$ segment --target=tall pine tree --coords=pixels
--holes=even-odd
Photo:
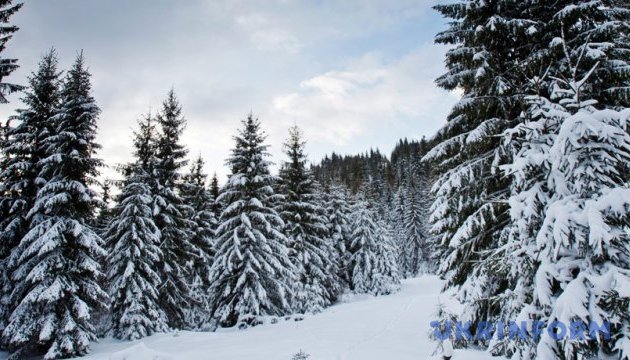
[[[217,221],[214,215],[213,208],[215,200],[207,186],[207,176],[204,172],[204,160],[199,156],[192,164],[190,171],[184,178],[181,187],[181,194],[185,203],[193,208],[189,218],[194,224],[191,241],[198,251],[192,259],[192,269],[189,282],[192,287],[193,304],[190,310],[188,322],[193,328],[205,328],[208,324],[210,309],[210,305],[208,297],[208,289],[210,285],[209,270],[212,262],[214,233]]]
[[[348,272],[350,259],[351,223],[352,225],[351,216],[352,211],[349,192],[343,185],[331,185],[326,188],[324,198],[326,205],[326,224],[328,228],[328,235],[330,238],[331,244],[335,250],[334,260],[336,264],[339,278],[343,283],[343,287],[349,287],[351,277]]]
[[[8,257],[29,229],[28,213],[34,205],[37,193],[47,177],[41,174],[42,160],[48,156],[47,145],[44,141],[54,129],[54,123],[52,119],[60,104],[60,74],[56,67],[58,62],[55,51],[52,50],[41,59],[37,71],[31,74],[28,88],[22,100],[26,108],[19,110],[15,119],[17,125],[7,129],[6,136],[1,140],[3,152],[0,168],[0,244],[0,267],[2,283],[2,293],[0,310],[2,329],[4,328],[6,317],[13,306],[10,301],[10,294],[15,286],[9,276],[14,269],[9,267]]]
[[[273,189],[274,177],[270,174],[267,147],[264,143],[265,136],[260,127],[260,122],[250,114],[242,123],[242,128],[234,139],[236,143],[227,162],[231,170],[231,174],[218,199],[225,207],[221,215],[216,237],[215,256],[210,275],[213,280],[211,291],[214,318],[223,326],[256,324],[261,316],[275,316],[287,314],[291,311],[290,306],[291,290],[288,284],[294,280],[294,268],[290,261],[286,237],[283,233],[284,223],[273,207],[275,194]]]
[[[14,357],[19,358],[32,351],[45,351],[44,359],[54,359],[87,354],[90,342],[97,339],[90,318],[95,310],[107,306],[107,294],[100,288],[98,279],[102,276],[98,259],[106,254],[102,247],[102,239],[87,225],[94,215],[93,210],[96,203],[96,194],[89,188],[95,181],[101,161],[93,157],[99,147],[95,142],[97,119],[99,110],[91,94],[90,75],[85,67],[84,58],[81,53],[69,71],[63,85],[61,106],[54,118],[54,130],[45,140],[48,156],[41,160],[41,172],[51,177],[37,194],[34,206],[29,213],[31,228],[13,253],[11,259],[16,269],[12,277],[16,283],[13,293],[13,300],[16,305],[9,318],[9,322],[2,335]]]
[[[463,91],[462,97],[449,114],[447,123],[431,141],[436,144],[423,158],[438,174],[432,189],[436,199],[431,207],[431,229],[442,248],[443,258],[438,272],[446,279],[445,287],[457,290],[458,299],[466,304],[461,318],[475,322],[496,321],[501,311],[497,303],[509,286],[506,274],[501,272],[502,259],[492,254],[502,245],[504,231],[509,223],[509,207],[507,201],[510,189],[510,179],[502,174],[499,167],[511,160],[502,147],[500,134],[509,127],[520,121],[519,116],[525,107],[522,94],[527,80],[520,70],[521,63],[538,49],[540,43],[533,41],[539,35],[528,18],[530,1],[517,2],[508,0],[490,1],[467,0],[434,7],[445,17],[452,19],[447,29],[436,36],[436,42],[453,46],[446,54],[447,72],[436,80],[438,86],[448,90],[459,89]]]
[[[6,50],[7,42],[12,38],[13,34],[18,30],[17,26],[8,24],[10,19],[23,5],[23,3],[13,4],[14,0],[0,0],[0,54]],[[0,57],[0,103],[8,103],[8,99],[6,97],[12,93],[22,90],[23,86],[3,82],[4,78],[8,76],[18,68],[17,59],[7,58]]]
[[[628,205],[624,189],[628,184],[627,168],[628,144],[627,123],[630,89],[627,56],[630,49],[619,35],[627,25],[622,19],[629,11],[604,2],[587,3],[576,6],[567,2],[544,8],[546,17],[537,19],[549,43],[530,63],[534,65],[541,59],[548,65],[543,70],[531,65],[525,68],[531,79],[526,100],[530,108],[523,115],[525,123],[505,132],[506,148],[514,154],[514,161],[503,169],[515,180],[510,203],[512,221],[506,234],[507,244],[497,252],[505,261],[512,284],[512,291],[500,303],[505,315],[528,321],[535,319],[567,321],[610,321],[613,342],[604,342],[583,340],[550,342],[546,339],[497,344],[496,348],[507,353],[515,353],[522,358],[571,358],[577,356],[609,356],[628,357],[629,319],[623,314],[628,303],[628,295],[620,284],[627,282],[628,254],[622,244],[627,241]]]
[[[351,255],[349,263],[349,271],[351,278],[351,289],[358,293],[366,293],[377,295],[390,294],[398,288],[399,280],[398,268],[396,260],[396,251],[391,240],[391,235],[382,222],[377,221],[375,213],[365,201],[358,201],[354,206],[350,249]]]
[[[627,47],[614,44],[627,44],[627,7],[615,1],[591,1],[587,2],[561,1],[546,3],[534,1],[479,1],[471,0],[436,7],[442,14],[453,19],[447,31],[438,34],[437,42],[455,45],[447,54],[448,73],[438,79],[438,85],[448,89],[461,88],[465,95],[453,110],[446,125],[433,140],[439,143],[424,158],[439,170],[439,177],[433,188],[436,195],[431,218],[434,233],[442,243],[445,259],[441,265],[441,274],[447,279],[447,287],[458,289],[459,299],[466,303],[461,318],[479,322],[522,316],[529,321],[535,312],[529,313],[532,293],[536,282],[534,274],[540,263],[531,241],[537,232],[536,228],[543,221],[549,186],[543,170],[546,149],[555,141],[550,135],[559,129],[557,121],[531,122],[530,105],[531,93],[548,97],[557,87],[551,79],[582,79],[584,73],[574,73],[567,62],[558,61],[567,47],[573,49],[574,63],[584,63],[586,69],[594,69],[589,83],[579,90],[604,106],[628,106]],[[504,132],[509,137],[524,137],[525,142],[506,147],[501,143]],[[491,344],[494,350],[511,356],[515,347]],[[552,118],[559,118],[560,109],[546,101]],[[529,178],[524,180],[512,167],[516,164]],[[501,169],[514,171],[515,177],[505,176]],[[528,351],[518,354],[526,358],[533,356]],[[562,30],[566,32],[566,41],[560,41]],[[533,143],[526,139],[533,135]],[[521,349],[532,346],[526,343]]]
[[[295,267],[298,280],[294,286],[294,295],[293,304],[294,310],[301,313],[321,311],[335,300],[340,290],[337,266],[335,262],[335,251],[328,236],[324,211],[319,202],[314,181],[307,167],[307,159],[304,152],[305,142],[299,128],[295,126],[289,130],[289,137],[285,143],[285,149],[288,160],[281,168],[278,188],[283,197],[279,202],[278,211],[285,223],[285,234],[289,240],[290,258]]]
[[[214,200],[214,202],[212,206],[212,209],[216,220],[220,217],[221,211],[221,206],[218,200],[217,200],[219,196],[220,190],[217,175],[215,172],[210,182],[209,189],[210,194]]]
[[[105,239],[109,249],[109,253],[107,261],[109,290],[111,301],[111,330],[114,337],[120,339],[135,340],[167,329],[166,317],[159,305],[159,288],[161,280],[155,266],[162,260],[163,254],[159,247],[160,241],[160,233],[154,221],[153,212],[153,200],[151,184],[151,176],[146,165],[152,162],[153,153],[146,147],[154,142],[150,117],[141,122],[139,131],[135,133],[134,141],[136,161],[124,167],[125,177],[122,187],[121,194],[117,196],[118,204],[113,210],[112,219],[105,233]]]
[[[421,206],[421,196],[420,189],[416,186],[414,177],[409,175],[409,179],[401,185],[402,192],[401,196],[402,214],[402,230],[403,240],[400,244],[402,247],[401,251],[403,254],[403,267],[405,272],[405,276],[415,276],[420,272],[426,270],[429,257],[428,253],[426,228],[424,227],[425,215]]]
[[[181,182],[181,170],[187,163],[185,159],[187,151],[180,142],[180,138],[185,126],[185,120],[182,115],[182,108],[172,89],[163,103],[162,108],[156,118],[160,131],[156,142],[155,157],[154,212],[156,217],[155,221],[161,234],[160,248],[163,253],[163,258],[158,264],[158,269],[161,280],[159,301],[162,309],[167,313],[169,327],[179,329],[187,327],[187,318],[186,309],[190,308],[193,300],[189,281],[191,277],[191,268],[187,264],[201,252],[191,241],[194,224],[189,218],[193,210],[190,206],[186,205],[178,192]]]

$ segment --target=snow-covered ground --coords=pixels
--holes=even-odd
[[[310,355],[309,360],[408,360],[439,359],[432,355],[436,346],[427,336],[431,329],[429,323],[433,319],[441,285],[440,280],[431,275],[403,281],[401,291],[393,295],[380,297],[356,296],[343,303],[334,306],[319,314],[307,317],[302,321],[288,321],[241,330],[225,330],[213,333],[180,332],[176,334],[160,334],[134,342],[124,342],[108,339],[93,345],[91,355],[80,359],[88,360],[291,360],[292,355],[302,350]],[[480,352],[455,350],[454,360],[463,359],[472,360],[491,359],[489,355]]]

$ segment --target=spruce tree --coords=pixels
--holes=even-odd
[[[112,196],[111,192],[112,188],[112,180],[106,179],[99,183],[101,189],[100,198],[100,202],[98,208],[98,213],[94,222],[93,226],[98,233],[102,237],[112,219]]]
[[[93,157],[99,147],[95,142],[97,120],[99,109],[91,95],[90,75],[85,67],[84,58],[81,53],[69,71],[63,85],[61,106],[54,118],[54,131],[44,139],[49,155],[40,161],[41,173],[51,176],[38,192],[34,206],[29,213],[31,227],[11,256],[11,261],[15,267],[12,278],[16,283],[12,299],[16,305],[9,318],[9,322],[2,335],[14,358],[20,358],[33,351],[45,351],[44,359],[54,359],[82,355],[88,352],[90,342],[96,339],[91,317],[95,310],[107,306],[107,294],[100,288],[98,280],[101,276],[99,259],[106,254],[102,247],[102,239],[87,225],[93,216],[96,194],[88,187],[94,183],[101,161]]]
[[[112,251],[108,242],[106,232],[112,220],[114,212],[111,204],[113,200],[111,193],[111,187],[114,181],[106,179],[98,183],[101,189],[99,201],[97,205],[97,214],[93,219],[91,223],[91,227],[104,241],[104,247],[108,254]],[[109,309],[102,309],[102,311],[96,311],[93,316],[97,336],[102,337],[106,336],[110,329],[111,325]],[[106,276],[101,277],[100,285],[102,289],[108,289],[109,286],[106,272],[108,268],[107,261],[107,257],[102,257],[100,260],[101,267]]]
[[[190,261],[192,262],[192,270],[189,282],[192,287],[193,304],[190,310],[188,322],[193,328],[203,328],[207,326],[210,305],[207,292],[210,285],[209,270],[212,262],[214,233],[217,221],[214,215],[213,208],[215,201],[211,193],[206,186],[207,176],[203,171],[204,161],[199,156],[192,164],[190,171],[184,178],[181,187],[181,194],[185,203],[193,208],[189,219],[194,223],[191,240],[198,252]]]
[[[401,183],[395,193],[394,193],[390,207],[389,221],[392,228],[392,235],[394,243],[397,244],[398,252],[397,257],[401,274],[404,277],[408,276],[409,272],[407,266],[408,262],[407,260],[406,243],[405,218],[404,195],[406,192],[406,187]]]
[[[267,147],[264,143],[265,136],[260,127],[260,122],[250,114],[242,123],[242,128],[234,139],[236,143],[227,162],[231,171],[228,181],[222,189],[218,199],[225,207],[221,215],[216,237],[215,256],[210,275],[213,283],[210,289],[213,307],[213,317],[223,326],[245,325],[259,323],[259,317],[284,315],[291,311],[290,306],[291,290],[289,285],[294,279],[294,268],[290,262],[286,236],[283,233],[284,223],[273,207],[275,195],[273,189],[274,177],[270,174]]]
[[[169,326],[176,329],[186,328],[186,309],[190,308],[193,300],[190,286],[188,282],[191,277],[191,268],[186,264],[200,254],[200,250],[191,241],[194,224],[189,218],[193,208],[185,204],[178,191],[181,184],[181,177],[180,170],[188,163],[185,159],[187,151],[180,142],[180,138],[185,126],[185,120],[182,115],[182,108],[172,89],[163,103],[161,111],[157,115],[156,119],[160,131],[155,146],[155,173],[154,205],[155,221],[161,235],[160,249],[163,253],[163,258],[158,264],[158,270],[161,280],[159,301],[162,309],[166,312]]]
[[[336,252],[334,257],[337,265],[339,279],[344,283],[344,287],[349,287],[351,275],[348,272],[350,259],[351,223],[351,216],[352,210],[348,191],[343,185],[330,185],[325,192],[326,210],[326,224],[328,228],[328,235]]]
[[[437,272],[440,259],[442,258],[441,249],[437,240],[431,233],[429,219],[431,206],[434,200],[430,190],[433,182],[433,172],[431,168],[424,163],[422,163],[420,158],[415,158],[416,166],[415,189],[414,193],[415,197],[415,205],[417,206],[419,225],[423,235],[421,247],[422,260],[423,264],[421,268],[425,272],[433,274]],[[427,143],[421,142],[421,151],[425,151]]]
[[[219,218],[222,210],[220,204],[217,200],[219,196],[220,190],[217,175],[218,174],[214,173],[209,186],[209,190],[210,194],[214,200],[212,207],[213,212],[216,220]],[[215,226],[214,231],[216,228]]]
[[[155,266],[162,260],[163,255],[159,247],[160,241],[160,233],[154,221],[153,212],[153,198],[151,190],[151,174],[147,172],[146,164],[152,162],[152,153],[145,148],[153,142],[150,120],[145,120],[140,123],[140,130],[134,134],[134,141],[136,161],[124,167],[125,177],[122,187],[121,194],[117,196],[118,203],[112,212],[112,220],[106,230],[105,239],[109,249],[107,262],[110,302],[111,332],[116,339],[135,340],[167,329],[166,316],[160,307],[158,299],[161,280]]]
[[[494,1],[468,0],[434,7],[444,16],[451,19],[447,29],[436,36],[436,42],[453,46],[446,54],[447,72],[436,80],[438,86],[448,90],[459,89],[463,91],[462,97],[449,114],[447,124],[431,139],[435,145],[423,158],[426,164],[437,171],[437,178],[432,189],[435,199],[431,209],[431,229],[442,249],[443,259],[440,264],[439,273],[446,281],[447,288],[456,290],[458,299],[466,304],[462,317],[475,322],[487,321],[496,322],[501,312],[498,303],[510,285],[500,256],[494,254],[503,244],[505,231],[510,221],[508,199],[512,182],[500,170],[500,166],[510,161],[510,154],[506,153],[501,145],[501,132],[522,121],[519,116],[524,109],[523,92],[528,80],[520,69],[523,62],[538,51],[543,43],[536,41],[543,32],[528,18],[532,12],[529,8],[534,2],[526,1],[518,2],[506,0]]]
[[[553,145],[549,150],[551,170],[548,179],[552,194],[540,229],[536,237],[539,263],[535,278],[534,304],[548,322],[560,321],[566,324],[580,318],[584,323],[610,321],[615,345],[602,344],[596,339],[579,343],[566,339],[559,342],[544,336],[537,348],[537,356],[556,359],[584,356],[598,356],[602,353],[630,359],[630,348],[626,346],[630,340],[630,321],[627,316],[619,318],[603,304],[608,299],[613,305],[627,308],[630,298],[626,288],[630,281],[630,259],[627,245],[630,240],[628,229],[630,222],[630,191],[627,187],[627,180],[619,176],[621,170],[630,160],[630,136],[627,131],[626,125],[630,119],[630,109],[620,112],[612,110],[597,110],[586,107],[564,120]],[[558,284],[562,291],[555,289]]]
[[[158,135],[154,117],[149,111],[142,119],[138,121],[138,129],[135,135],[134,143],[138,164],[135,166],[139,168],[148,176],[145,181],[148,183],[154,192],[157,190],[157,178],[156,173],[157,159],[156,155],[157,139]],[[126,166],[121,169],[123,174],[128,175],[133,168],[133,167]]]
[[[21,3],[13,4],[14,0],[0,0],[0,54],[6,49],[7,43],[18,29],[18,27],[13,25],[8,25],[10,18],[24,5]],[[18,68],[17,59],[5,58],[0,57],[0,103],[8,103],[8,99],[6,97],[12,93],[22,90],[23,86],[3,82],[4,78],[8,76]]]
[[[389,294],[398,291],[400,287],[400,282],[401,274],[397,256],[399,250],[392,236],[392,231],[387,222],[383,219],[376,222],[378,227],[376,235],[376,251],[377,255],[373,280],[372,291],[373,294]]]
[[[1,139],[3,152],[0,165],[0,267],[2,286],[0,313],[0,330],[4,328],[6,317],[14,305],[10,303],[10,295],[14,287],[10,274],[14,269],[9,267],[8,257],[29,229],[28,213],[34,205],[37,193],[46,178],[41,172],[42,160],[48,156],[47,146],[44,141],[54,129],[52,118],[60,105],[60,74],[56,67],[58,62],[55,51],[51,50],[41,60],[37,70],[29,78],[29,86],[22,100],[26,108],[18,110],[15,118],[17,125],[7,129],[5,138]]]
[[[301,313],[321,311],[335,300],[340,290],[337,266],[335,262],[334,251],[327,230],[324,210],[320,205],[316,191],[316,186],[307,167],[307,159],[304,153],[305,142],[299,128],[295,126],[289,130],[289,137],[285,143],[285,149],[288,161],[284,163],[280,172],[279,191],[283,197],[277,209],[285,224],[284,232],[289,242],[289,256],[296,269],[297,281],[294,286],[293,310]]]
[[[497,348],[524,358],[571,358],[577,356],[603,356],[628,357],[629,320],[620,309],[627,308],[628,298],[618,284],[627,282],[628,254],[622,244],[628,240],[627,231],[629,203],[624,199],[627,188],[628,140],[627,126],[628,108],[628,76],[621,65],[629,66],[622,56],[630,51],[625,43],[617,39],[620,23],[614,20],[620,13],[620,8],[597,6],[559,6],[547,25],[547,36],[555,36],[548,49],[542,52],[550,66],[539,76],[533,76],[527,99],[530,108],[523,115],[527,122],[505,132],[506,148],[514,153],[514,161],[503,169],[515,180],[510,202],[512,222],[507,233],[507,245],[497,253],[506,259],[505,266],[511,268],[512,294],[500,303],[506,314],[530,321],[541,318],[547,321],[610,321],[612,342],[600,342],[591,340],[550,342],[546,339],[497,344]],[[613,282],[601,281],[603,274],[615,278]],[[582,26],[580,18],[593,19],[587,26]],[[572,21],[580,22],[580,26],[571,26]]]
[[[428,250],[426,246],[427,235],[425,234],[424,219],[424,214],[421,207],[418,190],[412,181],[410,184],[406,184],[403,202],[404,204],[403,217],[404,235],[403,252],[405,255],[404,267],[406,272],[406,276],[415,276],[426,268],[428,260]]]
[[[447,31],[438,34],[436,41],[456,46],[447,53],[448,73],[438,79],[438,84],[447,89],[461,88],[465,95],[452,111],[447,125],[439,131],[434,140],[437,144],[424,158],[439,170],[439,177],[433,188],[437,198],[432,207],[432,229],[442,244],[445,258],[440,267],[448,287],[457,289],[459,299],[465,303],[463,317],[475,322],[518,318],[529,320],[542,313],[531,307],[536,270],[540,264],[534,243],[550,196],[544,158],[564,117],[562,108],[566,99],[554,104],[549,98],[559,84],[551,79],[582,79],[584,74],[593,69],[589,82],[579,91],[602,106],[628,107],[627,62],[627,8],[615,1],[576,2],[567,0],[550,3],[501,1],[486,2],[468,1],[436,7],[442,14],[453,19]],[[517,350],[522,358],[534,356],[532,344],[491,344],[493,351],[510,355]],[[573,64],[582,63],[586,72],[574,72],[568,62],[560,60],[567,48],[572,52]],[[536,112],[548,112],[545,122],[532,121]],[[531,109],[531,94],[538,94],[538,110]],[[502,136],[521,139],[504,146]],[[515,176],[506,176],[502,169],[510,169]],[[519,175],[513,166],[522,170]]]
[[[382,223],[376,220],[376,214],[365,201],[359,201],[354,205],[351,241],[350,250],[352,254],[350,258],[351,289],[355,292],[377,295],[389,294],[397,289],[399,282],[398,268],[396,261],[396,251],[391,241],[391,235]]]

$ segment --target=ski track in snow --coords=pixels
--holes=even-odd
[[[428,338],[430,323],[434,316],[442,283],[436,276],[423,276],[403,281],[401,290],[394,295],[374,297],[363,295],[352,295],[346,302],[335,305],[316,315],[305,316],[303,321],[284,321],[276,324],[264,325],[244,330],[222,329],[217,332],[192,332],[184,331],[174,334],[158,334],[135,342],[125,342],[112,339],[105,339],[93,345],[91,353],[81,360],[291,360],[293,355],[301,350],[310,355],[309,360],[411,360],[440,359],[432,355],[437,345]],[[496,359],[485,353],[468,350],[456,350],[453,360],[464,359],[469,360]],[[0,354],[0,360],[7,356]]]
[[[414,298],[412,296],[407,302],[405,306],[400,308],[397,314],[383,327],[377,332],[369,336],[349,347],[346,350],[342,355],[337,358],[337,360],[349,360],[355,358],[359,358],[351,356],[351,355],[355,349],[361,349],[361,345],[362,345],[372,340],[375,340],[383,335],[393,328],[393,325],[397,323],[407,312],[410,308],[412,303],[414,302]]]

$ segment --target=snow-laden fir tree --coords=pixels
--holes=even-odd
[[[225,206],[221,215],[215,241],[215,255],[210,275],[212,280],[211,293],[214,318],[223,326],[245,325],[257,323],[260,317],[283,315],[290,312],[291,289],[288,285],[295,281],[294,268],[290,261],[286,237],[283,233],[284,223],[273,207],[275,194],[273,189],[274,177],[270,174],[267,147],[264,143],[265,136],[260,127],[260,122],[250,114],[242,123],[242,127],[234,138],[236,143],[227,162],[231,173],[217,200]]]
[[[406,260],[407,254],[405,251],[406,235],[404,217],[405,210],[404,205],[404,195],[406,188],[399,184],[398,188],[392,197],[392,200],[389,209],[389,222],[391,226],[391,232],[394,243],[397,244],[398,251],[397,255],[398,263],[400,264],[399,269],[402,276],[406,277],[408,273],[406,266],[407,262]]]
[[[324,189],[324,198],[326,210],[326,223],[331,243],[336,252],[334,257],[338,271],[338,277],[343,283],[343,287],[349,287],[350,283],[350,276],[348,272],[350,259],[351,223],[351,215],[352,211],[349,192],[343,185],[336,185],[332,184]]]
[[[528,106],[524,96],[530,88],[530,80],[559,65],[556,60],[561,50],[553,44],[561,24],[568,30],[571,46],[581,46],[591,36],[595,43],[611,45],[616,37],[627,44],[627,8],[614,1],[591,1],[587,2],[559,1],[547,4],[535,1],[482,1],[470,0],[435,7],[444,15],[452,19],[448,29],[436,37],[436,42],[454,45],[446,57],[448,72],[437,80],[438,85],[448,90],[458,88],[463,90],[463,97],[450,114],[448,122],[432,140],[438,144],[423,158],[439,173],[433,188],[436,198],[431,210],[432,231],[443,246],[444,259],[440,266],[440,272],[446,279],[446,287],[458,289],[458,297],[465,305],[460,320],[478,322],[505,319],[505,307],[500,304],[513,294],[514,282],[522,275],[505,265],[503,249],[511,226],[509,197],[512,190],[512,179],[500,170],[501,165],[510,163],[514,154],[501,145],[502,132],[525,121],[521,114]],[[615,78],[628,73],[624,60],[628,51],[609,47],[610,65],[595,71],[594,84],[600,84],[608,90],[598,92],[596,100],[615,98],[623,104],[627,103],[627,92]],[[583,50],[589,57],[602,52],[595,48]]]
[[[435,236],[432,236],[429,223],[430,209],[434,200],[431,191],[434,178],[432,169],[424,163],[419,162],[417,176],[415,180],[415,190],[414,194],[416,197],[415,202],[418,209],[420,220],[419,224],[424,236],[422,243],[422,250],[421,250],[423,262],[420,270],[433,274],[437,272],[439,262],[442,257],[442,248]]]
[[[111,188],[114,183],[109,178],[99,182],[100,190],[100,198],[96,208],[96,215],[90,224],[94,231],[103,239],[105,249],[109,254],[111,250],[107,242],[106,235],[107,229],[113,217],[113,208],[112,204],[113,200],[111,193]],[[97,336],[100,338],[106,336],[110,329],[111,325],[109,309],[103,309],[100,311],[96,311],[93,316]],[[100,280],[100,285],[102,289],[109,289],[107,276],[103,276]],[[107,257],[102,257],[99,262],[105,274],[107,271]]]
[[[14,25],[9,25],[10,18],[23,6],[23,3],[16,3],[15,5],[13,0],[0,0],[0,53],[2,53],[6,48],[7,43],[18,29],[18,27]],[[23,86],[3,82],[4,78],[8,76],[18,68],[17,59],[13,59],[0,57],[0,103],[8,103],[8,99],[6,97],[12,93],[22,90]]]
[[[444,250],[439,272],[446,280],[445,287],[458,289],[458,299],[466,304],[459,321],[495,321],[500,309],[492,305],[507,287],[503,274],[498,273],[495,268],[502,260],[488,255],[500,245],[502,233],[509,220],[507,200],[510,182],[497,168],[507,160],[501,150],[499,134],[520,114],[523,105],[520,99],[524,80],[515,66],[533,51],[528,31],[532,24],[519,18],[527,9],[528,1],[519,2],[503,0],[495,1],[468,0],[436,6],[437,11],[451,20],[447,29],[436,36],[436,43],[453,45],[446,55],[447,72],[436,80],[437,85],[448,90],[461,89],[464,95],[449,114],[447,124],[430,140],[436,145],[422,158],[438,175],[432,189],[435,198],[430,214],[431,231]]]
[[[109,179],[105,179],[99,183],[100,189],[100,202],[98,206],[98,213],[95,219],[93,226],[95,229],[102,237],[112,219],[112,202],[113,200],[111,191],[112,191],[113,180]]]
[[[372,292],[375,294],[389,294],[400,290],[400,270],[397,256],[399,251],[392,235],[391,227],[384,218],[376,222],[378,226],[376,241],[376,251],[378,255],[375,268],[376,269],[373,282],[373,289],[384,289],[377,292]]]
[[[14,305],[10,303],[10,294],[15,287],[9,276],[13,269],[9,267],[8,258],[11,252],[18,244],[29,228],[28,213],[34,205],[37,192],[47,177],[41,174],[41,161],[48,156],[47,146],[44,141],[53,129],[52,117],[58,108],[60,101],[60,74],[57,68],[57,57],[53,49],[41,58],[37,71],[29,76],[29,85],[22,100],[25,108],[18,110],[14,120],[16,125],[7,129],[6,136],[1,140],[3,153],[0,162],[0,276],[2,283],[2,290],[0,312],[0,332],[4,327],[6,317]]]
[[[425,215],[421,206],[421,202],[419,190],[412,180],[408,183],[405,183],[403,197],[402,201],[403,205],[403,226],[404,242],[400,245],[403,247],[402,252],[404,255],[404,261],[403,266],[405,270],[405,276],[412,277],[423,271],[426,271],[429,259],[429,250],[427,247],[427,239],[426,228],[424,223]]]
[[[622,55],[629,53],[628,45],[615,37],[622,23],[613,20],[620,13],[620,9],[586,5],[561,7],[549,24],[547,33],[556,35],[544,55],[547,63],[552,62],[540,76],[532,76],[525,123],[505,132],[506,147],[515,154],[513,163],[503,167],[515,180],[510,202],[512,223],[507,232],[507,245],[497,253],[506,258],[506,267],[512,268],[513,289],[501,304],[504,314],[526,321],[540,319],[550,322],[557,321],[610,322],[612,341],[606,342],[585,339],[580,341],[551,341],[547,338],[511,343],[500,343],[495,346],[523,359],[544,358],[571,358],[585,356],[628,358],[630,333],[628,313],[629,294],[627,290],[630,262],[627,246],[630,205],[629,201],[627,167],[630,148],[628,133],[628,67]],[[567,26],[573,21],[579,21],[576,13],[599,20],[585,27]]]
[[[80,54],[67,75],[61,92],[62,100],[58,113],[53,117],[55,128],[44,140],[49,155],[40,161],[41,172],[50,177],[38,192],[34,206],[29,213],[31,227],[11,256],[11,261],[16,270],[11,275],[15,284],[12,301],[16,306],[2,335],[14,358],[21,358],[32,352],[45,352],[44,359],[55,359],[83,355],[88,352],[90,342],[96,340],[91,318],[94,311],[107,306],[107,294],[100,288],[98,280],[102,275],[99,263],[100,258],[105,255],[101,238],[87,225],[94,215],[93,210],[97,202],[95,193],[89,188],[95,181],[101,161],[93,157],[98,147],[95,140],[99,110],[91,94],[90,75],[85,67],[84,56]]]
[[[192,265],[190,281],[193,299],[192,307],[189,311],[188,324],[194,328],[207,328],[209,319],[210,307],[208,296],[208,291],[211,281],[209,277],[209,272],[212,260],[214,233],[217,222],[213,210],[215,199],[206,185],[207,177],[203,170],[205,162],[199,156],[192,164],[189,173],[184,176],[181,188],[181,193],[184,203],[192,207],[190,220],[195,224],[192,230],[192,236],[190,240],[199,252],[191,259]]]
[[[429,233],[428,219],[429,215],[429,208],[432,201],[429,191],[432,183],[431,168],[421,163],[421,158],[430,149],[427,142],[424,138],[418,141],[405,139],[400,141],[391,154],[391,166],[395,181],[394,188],[389,208],[389,221],[395,243],[399,245],[399,261],[401,274],[405,276],[415,276],[419,271],[435,273],[438,260],[435,252],[439,247],[434,242]]]
[[[155,146],[155,171],[154,207],[155,221],[161,234],[160,247],[163,253],[163,258],[158,264],[158,270],[161,281],[159,301],[161,307],[167,315],[169,326],[176,329],[188,327],[186,310],[192,307],[193,296],[189,281],[191,277],[192,269],[188,263],[200,255],[201,250],[191,242],[194,224],[190,219],[193,209],[184,202],[178,191],[181,181],[181,170],[187,163],[185,159],[187,151],[180,142],[180,138],[185,126],[185,120],[182,115],[182,108],[173,90],[170,90],[155,120],[159,126],[159,133]]]
[[[365,201],[359,201],[353,206],[352,221],[352,229],[350,249],[351,255],[349,263],[349,270],[351,277],[351,290],[358,293],[367,293],[375,295],[389,294],[397,290],[399,283],[399,276],[396,256],[397,252],[392,241],[389,231],[384,224],[376,219],[376,214]]]
[[[534,282],[534,301],[541,313],[533,312],[551,321],[560,321],[566,323],[578,319],[587,322],[594,321],[600,324],[609,320],[614,336],[612,349],[596,340],[577,342],[566,339],[560,342],[544,337],[537,349],[537,356],[548,358],[570,358],[579,354],[589,356],[613,353],[621,358],[630,359],[630,322],[627,311],[630,300],[630,254],[627,246],[630,241],[630,191],[627,180],[619,176],[630,161],[630,136],[626,128],[630,122],[630,108],[621,111],[607,110],[597,110],[585,107],[563,121],[554,144],[549,151],[550,159],[550,173],[548,178],[551,194],[541,228],[536,236],[539,263]]]
[[[134,144],[136,161],[123,167],[125,175],[122,185],[121,193],[117,196],[117,204],[112,213],[112,219],[105,233],[105,240],[108,246],[107,273],[110,301],[111,334],[118,339],[135,340],[167,329],[166,316],[160,307],[158,299],[161,280],[155,266],[162,260],[163,255],[159,247],[160,241],[160,233],[154,221],[151,176],[146,165],[152,162],[153,152],[146,146],[152,144],[154,134],[149,118],[140,121],[140,129],[134,133]]]
[[[215,219],[219,218],[222,210],[220,204],[217,200],[219,196],[220,190],[217,175],[218,174],[214,173],[211,179],[209,187],[209,191],[211,196],[214,201],[212,205],[212,209]],[[216,226],[212,229],[216,231]]]
[[[293,310],[300,313],[319,312],[334,302],[340,291],[335,252],[328,234],[324,210],[321,206],[316,191],[316,185],[307,166],[307,159],[304,152],[305,142],[299,128],[295,126],[289,129],[289,136],[284,145],[288,160],[281,167],[278,188],[282,196],[277,209],[285,224],[284,232],[288,240],[290,261],[295,265],[297,281],[292,285],[294,296],[292,300]]]

